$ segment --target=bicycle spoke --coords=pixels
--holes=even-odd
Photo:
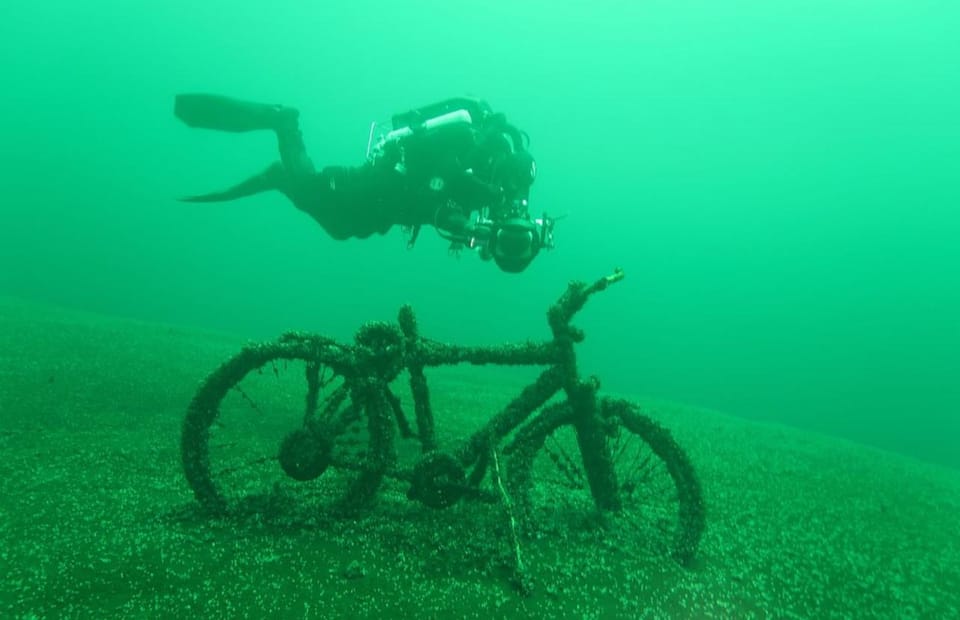
[[[254,401],[238,384],[232,387],[242,398],[249,406],[254,411],[261,415],[265,415],[259,406]]]
[[[254,466],[277,460],[276,457],[261,457],[261,458],[250,460],[241,465],[236,466],[219,470],[215,475],[218,477],[229,475],[239,472]]]
[[[584,475],[582,470],[569,455],[555,436],[551,435],[549,439],[551,445],[545,445],[545,450],[557,468],[567,479],[571,487],[576,489],[580,489],[584,488]]]
[[[647,453],[641,461],[639,450],[629,465],[622,470],[630,477],[621,483],[620,491],[625,494],[626,498],[632,498],[633,493],[639,488],[646,484],[648,484],[652,475],[650,470],[652,453]]]
[[[617,426],[615,445],[612,451],[614,454],[613,461],[617,462],[623,457],[623,453],[630,447],[635,437],[634,435],[629,435],[625,441],[623,438],[624,434],[622,426]]]

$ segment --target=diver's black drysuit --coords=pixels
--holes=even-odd
[[[329,166],[317,172],[306,151],[295,109],[277,105],[257,104],[210,94],[185,94],[176,96],[175,115],[189,126],[235,132],[269,129],[277,133],[281,160],[265,171],[225,191],[183,198],[194,203],[231,200],[273,189],[283,192],[299,209],[311,215],[334,239],[365,238],[375,233],[384,234],[395,224],[416,229],[427,223],[456,237],[470,233],[469,213],[488,208],[493,218],[520,199],[525,203],[533,177],[522,169],[534,170],[532,160],[525,150],[523,134],[505,122],[503,115],[493,114],[483,102],[465,98],[452,99],[393,117],[394,127],[410,127],[411,132],[401,140],[384,142],[364,164],[355,167]],[[460,109],[469,111],[473,123],[456,123],[433,129],[424,129],[424,121]],[[517,153],[523,153],[522,162],[516,163]]]

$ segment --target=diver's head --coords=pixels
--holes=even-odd
[[[532,155],[527,150],[520,150],[506,157],[501,170],[501,181],[504,187],[508,192],[526,195],[536,176],[536,163]]]
[[[505,203],[514,203],[525,201],[528,197],[537,172],[535,160],[529,152],[524,149],[504,155],[497,163],[494,174],[494,182],[501,188]]]
[[[489,182],[499,187],[509,202],[528,198],[530,187],[535,180],[537,171],[535,161],[528,149],[529,139],[526,133],[507,123],[503,115],[494,115],[493,119],[489,122],[479,146],[477,153],[482,162],[474,166],[479,174]]]
[[[541,233],[536,223],[529,219],[518,217],[510,217],[498,224],[492,232],[488,247],[490,254],[500,269],[505,272],[516,273],[522,272],[530,263],[539,251],[543,244]]]

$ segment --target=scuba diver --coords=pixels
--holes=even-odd
[[[333,239],[365,238],[375,233],[384,234],[396,224],[409,232],[408,248],[413,246],[422,225],[432,225],[449,242],[452,253],[467,248],[477,250],[483,260],[492,260],[505,272],[518,273],[525,269],[542,248],[552,248],[553,219],[530,217],[528,206],[529,189],[536,176],[536,164],[528,149],[528,136],[506,121],[505,115],[495,112],[483,101],[470,98],[453,98],[393,116],[391,129],[374,139],[376,124],[371,125],[366,161],[360,166],[327,166],[318,172],[307,154],[299,124],[299,111],[287,106],[249,102],[218,95],[197,93],[176,95],[174,114],[188,126],[231,132],[273,130],[278,138],[280,160],[264,171],[224,191],[181,198],[189,202],[215,202],[232,200],[271,190],[281,191],[295,206],[315,219]]]

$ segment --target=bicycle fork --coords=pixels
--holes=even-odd
[[[574,411],[576,436],[588,482],[597,506],[604,511],[620,511],[622,506],[613,458],[608,446],[606,429],[599,415],[597,397],[598,384],[594,381],[578,381],[573,387],[567,387],[568,397]]]

